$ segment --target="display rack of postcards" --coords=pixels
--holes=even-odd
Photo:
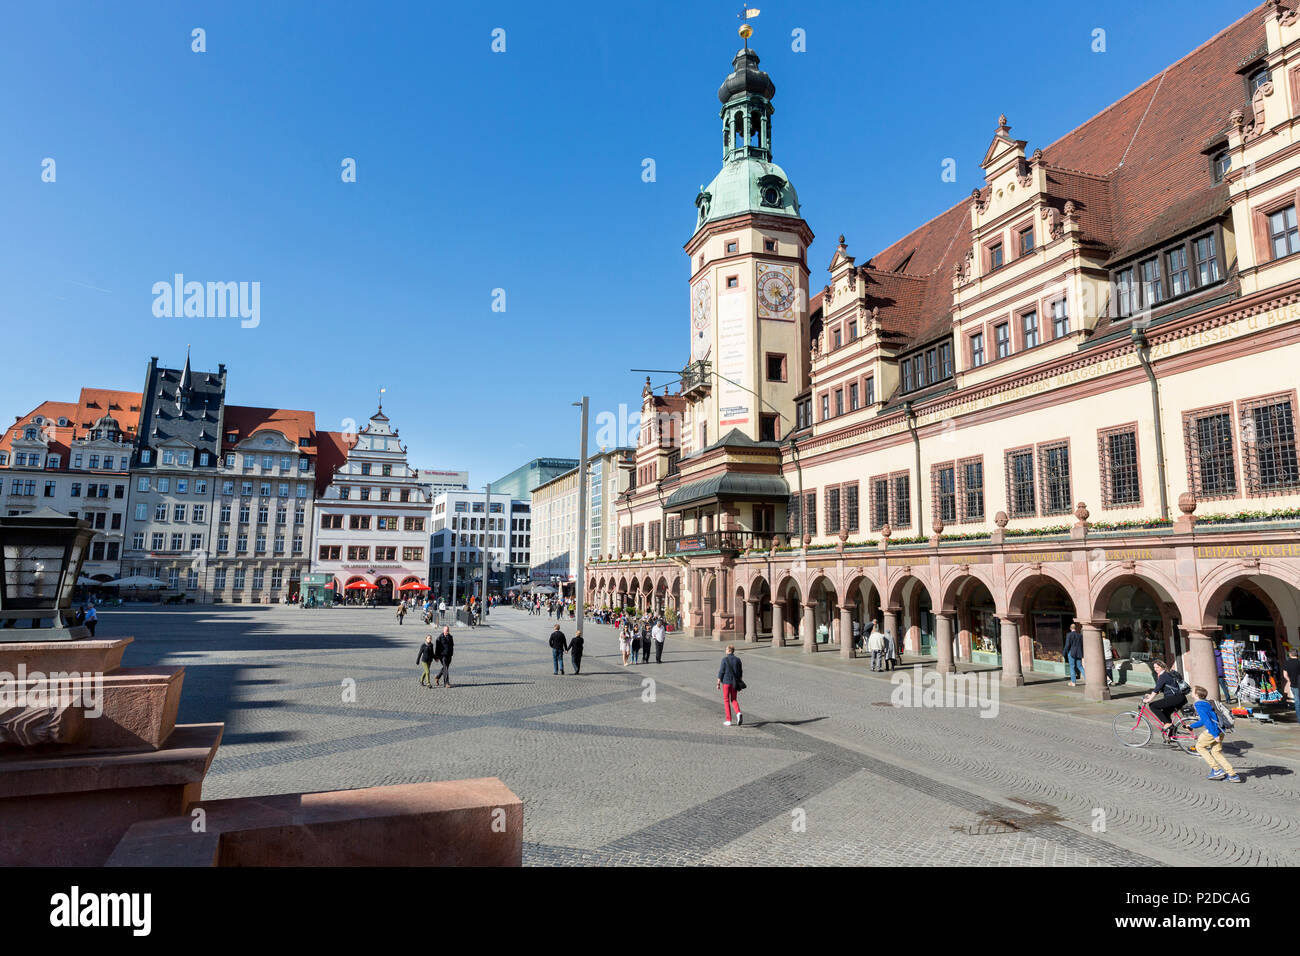
[[[1268,657],[1267,652],[1259,649],[1257,643],[1232,642],[1237,674],[1236,696],[1242,703],[1261,707],[1276,706],[1283,704],[1283,696],[1277,683],[1275,662]],[[1225,659],[1225,679],[1228,668]]]

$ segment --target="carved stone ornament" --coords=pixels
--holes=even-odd
[[[1087,522],[1090,514],[1085,502],[1077,502],[1074,513],[1078,521],[1083,522]]]
[[[1179,495],[1178,502],[1178,506],[1184,515],[1191,515],[1195,512],[1198,502],[1195,496],[1192,492],[1188,491]]]
[[[1009,520],[1007,515],[1003,510],[996,513],[994,520],[997,527],[1001,528],[1005,528]]]
[[[892,530],[889,524],[885,524],[880,530],[881,537],[887,540],[892,534]]]
[[[972,202],[976,211],[981,213],[986,209],[986,204],[982,197],[981,190],[977,188],[972,190],[971,197]]]
[[[1063,233],[1063,228],[1059,211],[1051,207],[1045,207],[1042,212],[1042,217],[1047,225],[1048,235],[1053,239],[1059,239]]]
[[[827,284],[823,290],[823,305],[828,305],[834,296],[834,289],[832,284]]]
[[[853,269],[850,269],[847,274],[847,286],[850,291],[856,291],[857,281],[857,270]]]
[[[1078,207],[1073,200],[1067,200],[1064,206],[1063,216],[1066,223],[1073,223],[1077,222]]]
[[[1243,111],[1239,108],[1234,110],[1230,113],[1229,122],[1232,127],[1239,129],[1244,126],[1245,119]]]

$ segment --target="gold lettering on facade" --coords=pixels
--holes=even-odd
[[[1300,543],[1283,544],[1229,545],[1197,546],[1197,557],[1213,559],[1232,558],[1264,558],[1300,556]]]

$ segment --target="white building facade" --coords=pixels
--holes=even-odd
[[[454,597],[459,601],[471,594],[481,593],[482,568],[486,548],[488,569],[488,594],[499,594],[515,584],[516,568],[528,567],[531,528],[527,502],[504,495],[492,494],[489,502],[486,494],[463,491],[448,491],[437,496],[433,502],[431,548],[429,572],[433,593],[448,600]]]
[[[411,585],[428,586],[431,502],[426,486],[408,463],[407,451],[381,407],[357,435],[344,461],[314,504],[311,572],[332,575],[334,593],[386,603],[410,594],[422,597],[424,590],[411,590]]]

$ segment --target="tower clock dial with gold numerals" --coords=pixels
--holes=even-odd
[[[773,315],[783,315],[792,309],[795,301],[796,288],[790,277],[783,272],[769,270],[760,273],[757,285],[759,298],[763,306]]]

